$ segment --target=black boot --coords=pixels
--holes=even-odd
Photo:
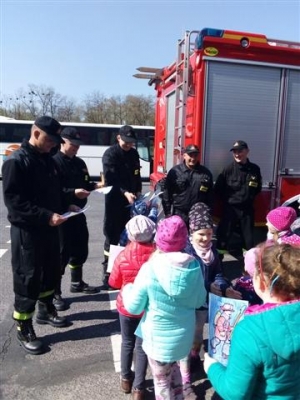
[[[55,294],[54,297],[53,302],[54,308],[55,306],[56,311],[65,311],[67,308],[65,301],[63,299],[60,294]]]
[[[27,319],[29,320],[19,321],[21,320],[16,320],[17,328],[17,338],[19,342],[26,351],[31,354],[35,355],[42,354],[44,351],[43,343],[39,340],[36,337],[32,323],[32,319]]]
[[[55,289],[53,303],[54,306],[57,311],[63,311],[67,309],[67,308],[66,304],[61,295],[62,294],[61,289],[61,279],[60,279]]]
[[[112,290],[116,290],[110,286],[109,283],[109,278],[110,274],[109,273],[105,273],[104,279],[103,282],[103,286],[104,290],[110,291]]]
[[[102,262],[103,268],[104,279],[103,280],[103,289],[108,291],[110,290],[114,290],[113,288],[109,286],[109,279],[110,273],[107,272],[108,266],[109,257],[105,254],[104,255],[104,261]]]
[[[54,327],[65,327],[69,325],[67,318],[58,316],[57,312],[52,302],[50,303],[46,303],[39,301],[38,302],[38,312],[36,318],[36,322],[39,324],[48,324],[53,326]]]
[[[82,266],[76,266],[76,268],[71,268],[71,282],[70,291],[73,293],[78,293],[93,294],[98,292],[97,288],[92,286],[90,286],[82,280]]]

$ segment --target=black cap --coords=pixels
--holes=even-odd
[[[51,117],[47,116],[41,116],[36,119],[34,123],[37,127],[43,131],[49,136],[51,137],[51,139],[57,143],[64,143],[63,139],[62,139],[60,134],[61,130],[61,126],[60,123]]]
[[[247,143],[241,140],[236,141],[233,145],[233,146],[230,150],[230,151],[237,150],[248,149],[248,147]]]
[[[191,144],[192,145],[188,145],[184,150],[184,153],[189,154],[195,153],[199,154],[200,152],[199,148],[198,147],[198,146]]]
[[[130,143],[134,143],[137,139],[135,132],[132,127],[128,125],[125,125],[121,127],[119,131],[119,134],[124,142]]]
[[[61,135],[62,137],[67,139],[73,144],[79,146],[83,144],[83,142],[81,139],[81,138],[80,134],[76,128],[72,127],[67,127],[62,130]]]

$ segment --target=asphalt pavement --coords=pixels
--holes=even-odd
[[[63,294],[70,308],[61,314],[69,317],[70,326],[65,328],[55,328],[34,323],[36,334],[47,345],[47,353],[38,356],[28,355],[17,342],[15,325],[11,317],[13,310],[12,278],[10,260],[10,228],[6,216],[2,193],[2,182],[0,182],[0,224],[1,228],[0,245],[0,346],[1,350],[0,365],[0,399],[10,400],[109,400],[130,399],[130,395],[124,395],[120,390],[120,331],[118,315],[115,309],[115,300],[117,292],[108,292],[101,289],[102,281],[103,241],[102,226],[104,197],[100,194],[92,193],[89,198],[90,207],[86,213],[90,232],[89,257],[84,267],[84,281],[99,288],[99,293],[90,295],[69,293],[70,273],[67,269],[62,285]],[[203,370],[194,375],[194,388],[199,400],[219,399],[212,389]],[[233,258],[227,258],[226,267],[233,277],[239,273],[242,264]],[[147,385],[147,400],[154,400],[153,386],[149,370]],[[148,185],[144,185],[144,192],[148,191]]]

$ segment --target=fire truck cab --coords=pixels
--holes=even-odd
[[[230,149],[236,140],[246,140],[250,149],[249,159],[260,166],[263,179],[263,190],[256,200],[256,224],[265,224],[265,216],[268,211],[300,193],[300,43],[271,39],[261,34],[257,34],[207,28],[200,31],[187,31],[182,39],[178,41],[177,57],[175,62],[165,68],[152,68],[142,67],[137,70],[144,73],[133,76],[149,79],[149,85],[154,84],[157,96],[156,102],[154,164],[153,173],[150,178],[153,184],[162,179],[171,167],[181,162],[183,149],[187,144],[197,144],[201,152],[200,162],[210,169],[215,179],[224,167],[232,161]]]

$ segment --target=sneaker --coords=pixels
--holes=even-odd
[[[97,294],[98,290],[96,287],[90,286],[86,283],[83,281],[82,280],[79,284],[75,283],[71,283],[70,290],[71,291],[69,292],[76,293],[95,294],[96,292]]]
[[[184,400],[197,400],[197,396],[194,392],[191,383],[187,383],[183,385],[183,396]]]
[[[126,394],[127,394],[131,393],[133,381],[134,380],[130,379],[121,378],[121,390]]]
[[[53,300],[53,304],[56,310],[59,311],[65,311],[67,307],[65,302],[62,298],[61,295],[55,295]]]

